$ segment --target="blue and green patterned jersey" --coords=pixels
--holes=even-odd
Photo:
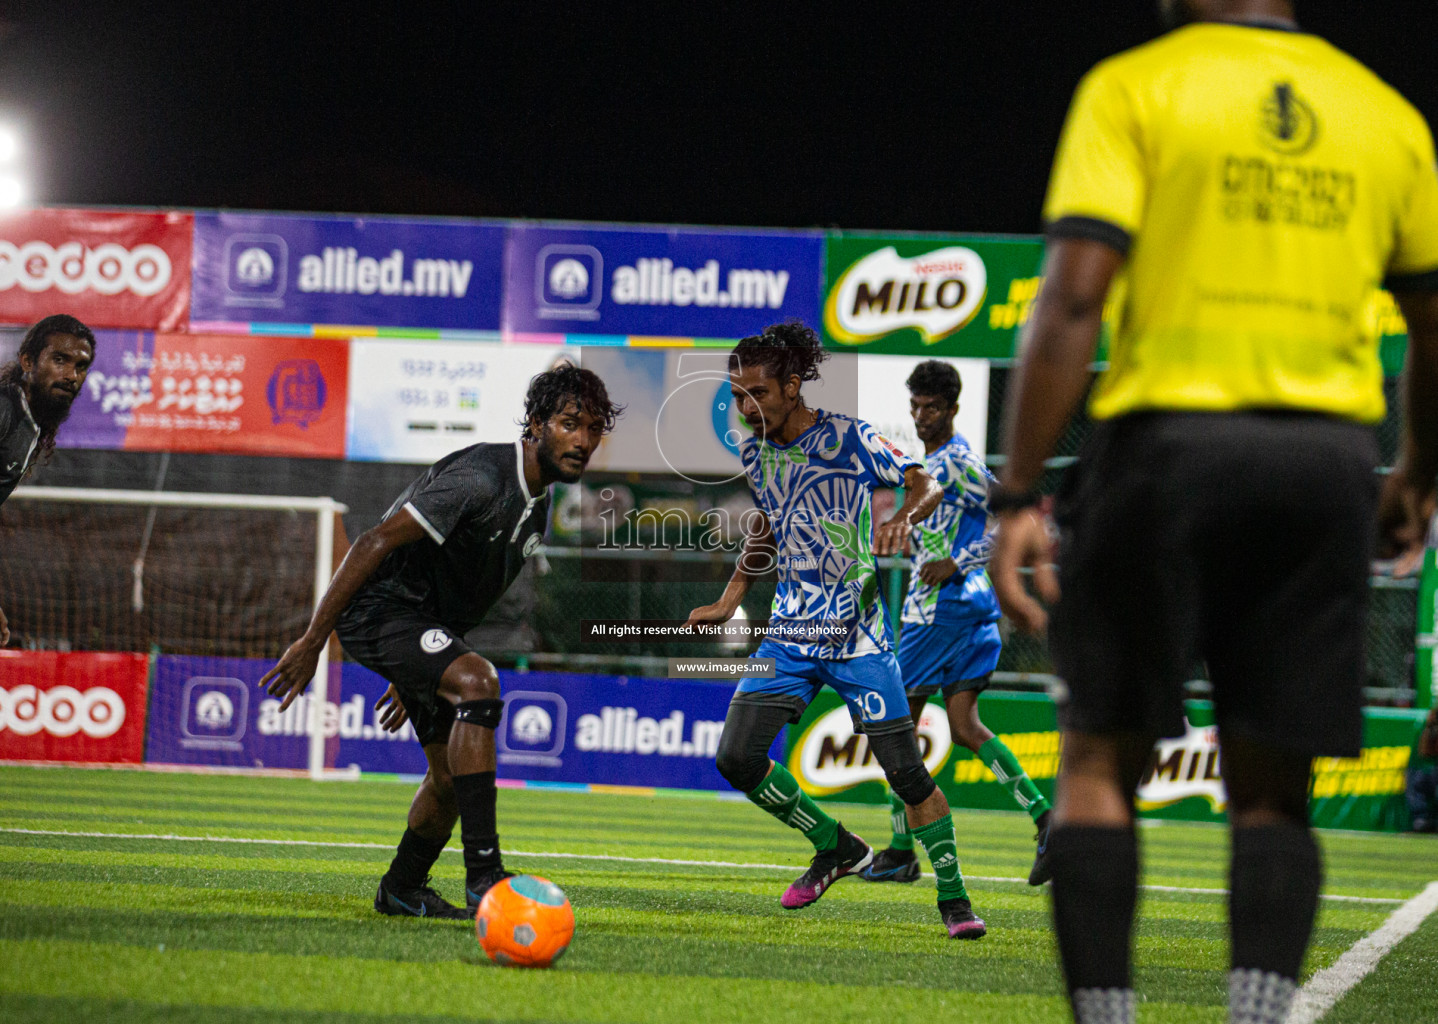
[[[925,469],[943,489],[942,501],[933,513],[911,531],[910,583],[901,618],[904,623],[934,624],[997,621],[1001,615],[986,569],[993,547],[993,535],[988,523],[988,492],[993,479],[982,458],[971,449],[963,437],[957,434],[926,457]],[[926,585],[919,577],[920,568],[929,561],[951,557],[958,567],[955,573],[939,586]]]
[[[781,446],[752,437],[741,445],[741,458],[756,505],[768,516],[778,552],[778,583],[770,618],[770,638],[794,647],[797,654],[831,661],[892,649],[892,636],[873,551],[872,491],[900,487],[906,470],[920,466],[863,420],[815,409],[816,422],[791,443]]]

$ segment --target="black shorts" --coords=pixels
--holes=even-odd
[[[1377,441],[1369,428],[1317,415],[1263,412],[1235,414],[1138,414],[1098,424],[1057,496],[1062,597],[1052,617],[1051,641],[1057,670],[1068,691],[1058,695],[1063,728],[1099,734],[1136,731],[1182,736],[1182,686],[1195,666],[1207,662],[1220,733],[1311,756],[1356,756],[1361,747],[1368,580],[1376,533]]]
[[[457,658],[472,651],[458,635],[422,613],[393,603],[352,606],[340,620],[336,630],[347,655],[394,684],[421,745],[447,741],[454,717],[454,705],[437,694],[443,674]]]

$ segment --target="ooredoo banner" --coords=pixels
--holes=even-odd
[[[127,653],[51,652],[0,650],[0,759],[102,763],[138,763],[143,762],[146,716],[147,656]]]
[[[494,331],[498,329],[505,227],[481,222],[223,212],[195,215],[193,320],[199,325],[245,323],[317,324]]]
[[[124,327],[179,331],[186,325],[189,310],[192,214],[177,212],[121,212],[54,209],[37,209],[0,215],[0,323],[27,324],[59,311],[73,315],[92,327]]]
[[[148,332],[102,332],[97,338],[95,361],[58,442],[67,447],[231,453],[339,458],[344,457],[348,346],[347,339],[222,335],[155,335]]]
[[[617,228],[515,224],[510,227],[506,255],[503,330],[512,333],[736,339],[759,332],[765,325],[795,317],[817,326],[823,237],[818,231],[707,231],[673,227]]]

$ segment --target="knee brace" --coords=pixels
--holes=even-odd
[[[722,776],[738,791],[747,793],[760,786],[770,769],[769,749],[782,726],[789,720],[793,710],[786,705],[754,705],[735,702],[730,705],[716,755],[716,766]]]
[[[474,725],[492,730],[497,727],[501,720],[505,702],[501,699],[482,699],[455,703],[454,722]]]
[[[903,731],[886,731],[876,735],[871,732],[868,738],[870,747],[883,770],[891,789],[907,805],[914,807],[930,797],[937,785],[920,758],[918,746],[911,726]]]

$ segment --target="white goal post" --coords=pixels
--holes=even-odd
[[[152,513],[140,551],[134,562],[134,601],[138,610],[143,601],[142,586],[145,553],[153,521],[153,510],[160,508],[178,508],[287,511],[313,514],[315,533],[312,608],[317,606],[328,586],[334,569],[333,563],[336,515],[348,512],[347,506],[328,497],[274,496],[60,487],[27,486],[16,488],[9,500],[97,505],[149,507]],[[352,772],[327,772],[325,766],[326,737],[322,728],[309,729],[308,768],[313,778],[352,777]],[[308,692],[312,707],[323,708],[328,699],[329,647],[327,642],[321,649],[315,675]]]

